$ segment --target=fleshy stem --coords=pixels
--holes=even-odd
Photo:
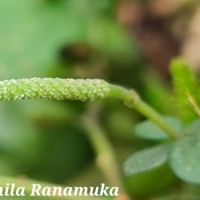
[[[179,139],[178,138],[178,133],[171,128],[163,119],[162,116],[151,107],[142,100],[136,92],[137,91],[132,90],[128,90],[122,87],[110,84],[109,85],[110,91],[108,96],[120,99],[123,101],[124,101],[125,105],[130,108],[133,108],[146,117],[152,121],[159,127],[173,140]]]
[[[116,155],[112,146],[108,140],[105,133],[99,125],[94,116],[88,116],[83,118],[83,124],[86,129],[87,134],[89,139],[90,139],[97,156],[96,161],[97,165],[102,172],[104,176],[107,180],[108,184],[113,187],[118,187],[120,195],[114,200],[130,200],[129,196],[128,195],[124,186],[124,182],[122,176],[119,165],[117,161]]]
[[[112,97],[120,99],[125,102],[128,107],[135,109],[145,116],[151,120],[167,133],[171,139],[177,139],[178,135],[175,131],[171,129],[171,128],[154,109],[145,103],[138,95],[135,91],[126,89],[115,85],[109,84],[103,80],[95,79],[71,79],[49,78],[31,78],[29,79],[20,79],[16,80],[14,79],[10,80],[0,81],[0,100],[6,100],[29,99],[34,99],[41,98],[63,100],[74,100],[89,101],[94,100],[103,99],[107,97]]]

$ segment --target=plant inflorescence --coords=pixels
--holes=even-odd
[[[24,78],[22,79],[16,79],[0,81],[0,100],[4,101],[30,99],[41,99],[39,98],[62,100],[70,100],[91,101],[103,99],[109,97],[120,99],[130,108],[134,108],[135,109],[147,118],[147,120],[138,124],[135,128],[136,135],[146,139],[159,141],[163,143],[156,147],[147,149],[133,154],[125,163],[124,168],[125,175],[128,183],[134,192],[133,196],[136,194],[134,190],[135,185],[135,181],[138,177],[143,179],[143,173],[147,173],[147,175],[156,169],[164,170],[173,180],[173,175],[170,171],[170,167],[176,175],[187,182],[196,183],[200,184],[200,174],[199,170],[200,162],[198,157],[200,152],[199,148],[200,142],[199,132],[200,128],[200,124],[198,120],[186,127],[184,127],[179,119],[173,117],[161,115],[149,105],[143,101],[137,93],[133,90],[129,90],[119,86],[110,84],[103,80],[99,79],[72,79],[50,78]],[[177,95],[182,96],[184,92],[184,89],[180,83],[182,79],[174,77],[175,87]],[[196,92],[199,88],[196,79],[192,78],[193,82],[193,87],[192,94],[195,99]],[[172,70],[175,75],[177,70],[179,70],[181,63],[179,59],[177,62],[173,62]],[[106,149],[111,149],[108,144],[105,142]],[[101,132],[99,128],[95,128],[96,132]],[[110,153],[110,158],[112,159],[114,153]],[[191,113],[191,108],[186,108],[190,111],[187,111]],[[180,105],[185,106],[185,101]],[[185,72],[187,70],[184,65]],[[188,99],[187,95],[184,99]],[[105,141],[103,137],[99,137]],[[96,145],[99,141],[95,141]],[[94,125],[93,130],[96,125]],[[99,145],[97,149],[99,150]]]
[[[109,90],[108,84],[105,81],[97,79],[85,79],[87,80],[79,79],[71,79],[49,78],[33,78],[27,79],[26,78],[22,79],[14,80],[16,79],[0,81],[0,100],[11,100],[34,99],[43,98],[47,99],[66,100],[79,100],[84,101],[91,100],[95,100],[103,98],[108,94]]]

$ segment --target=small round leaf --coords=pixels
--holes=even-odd
[[[142,122],[135,126],[135,131],[136,135],[142,138],[148,139],[151,140],[164,140],[169,138],[167,134],[160,128],[153,123],[153,122],[149,120],[146,120]],[[179,132],[181,131],[182,127],[181,123],[179,119],[172,117],[166,116],[162,118],[164,119],[164,121],[172,128],[176,131]]]
[[[125,175],[127,175],[139,173],[146,171],[159,166],[163,164],[167,159],[167,155],[169,150],[170,143],[166,143],[155,147],[146,149],[135,153],[130,156],[125,162],[124,165],[124,169]]]
[[[195,134],[188,135],[175,142],[172,146],[169,156],[169,162],[171,166],[172,169],[176,175],[187,182],[196,184],[200,184],[200,134],[198,133],[199,134],[193,133]]]
[[[134,198],[145,198],[153,195],[164,190],[174,183],[176,179],[169,166],[167,162],[167,155],[171,144],[164,144],[156,147],[146,149],[136,153],[129,157],[129,158],[124,164],[125,180],[126,186],[130,193]],[[155,178],[156,180],[159,184],[155,184]]]
[[[198,120],[195,120],[187,126],[184,130],[184,134],[191,134],[198,133],[199,132],[200,134],[200,119],[196,119]]]

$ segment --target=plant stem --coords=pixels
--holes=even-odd
[[[128,90],[122,87],[110,84],[109,85],[110,90],[109,93],[109,97],[112,97],[117,98],[123,100],[126,106],[132,108],[133,108],[142,114],[146,117],[151,120],[165,132],[172,140],[176,140],[178,138],[178,134],[163,120],[162,116],[151,107],[142,100],[137,93],[133,90]]]
[[[196,99],[190,94],[189,90],[186,89],[186,95],[188,99],[189,103],[194,111],[195,111],[198,116],[200,117],[200,108],[198,104],[197,103]]]
[[[177,139],[178,137],[175,131],[171,129],[171,128],[154,109],[141,100],[137,93],[135,91],[126,89],[115,85],[109,84],[103,80],[97,79],[71,79],[49,78],[32,78],[28,79],[9,80],[0,81],[0,100],[5,100],[30,99],[36,99],[41,98],[63,100],[74,100],[89,101],[103,99],[107,97],[114,97],[123,100],[128,107],[135,109],[151,120],[155,123],[168,134],[171,139]]]
[[[84,117],[83,119],[83,123],[86,129],[87,134],[89,138],[90,139],[97,156],[96,158],[96,162],[98,166],[103,173],[109,185],[113,187],[119,187],[119,197],[115,200],[119,199],[124,200],[130,200],[124,186],[124,183],[119,165],[117,161],[116,154],[106,135],[94,118],[95,117]]]

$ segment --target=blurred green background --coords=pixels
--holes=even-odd
[[[189,47],[197,45],[200,34],[194,23],[198,24],[199,1],[175,0],[60,0],[0,0],[0,80],[27,77],[99,78],[131,88],[136,88],[143,98],[164,114],[176,114],[176,107],[173,103],[172,92],[168,67],[171,59],[179,55],[198,68],[199,64],[198,57],[188,52]],[[120,164],[134,151],[143,147],[149,146],[153,143],[139,140],[133,133],[133,128],[136,123],[143,118],[138,113],[130,111],[119,102],[111,100],[101,101],[93,104],[67,101],[62,102],[46,100],[30,100],[15,102],[1,102],[0,107],[0,174],[12,176],[25,175],[34,179],[62,184],[81,184],[86,185],[97,184],[102,181],[102,177],[94,165],[94,152],[85,130],[81,123],[81,118],[87,111],[90,106],[98,108],[98,120],[107,134],[110,141],[115,148]],[[196,40],[191,40],[190,31],[197,33]]]

